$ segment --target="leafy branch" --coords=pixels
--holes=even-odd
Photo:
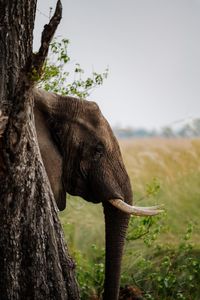
[[[68,54],[69,39],[63,39],[59,41],[58,39],[54,39],[54,41],[50,45],[50,52],[48,57],[43,68],[42,76],[38,80],[37,86],[46,90],[50,91],[64,95],[74,95],[83,98],[87,98],[93,89],[103,84],[108,75],[108,69],[107,67],[103,73],[92,72],[91,76],[87,77],[84,76],[84,71],[81,67],[79,63],[75,63],[73,67],[73,71],[67,71],[67,67],[71,59]]]

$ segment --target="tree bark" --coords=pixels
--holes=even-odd
[[[32,299],[42,300],[79,299],[79,293],[74,274],[74,264],[65,246],[63,233],[57,214],[57,210],[49,183],[43,165],[39,151],[35,130],[33,112],[33,101],[32,92],[34,70],[39,76],[48,51],[49,44],[61,17],[61,4],[58,0],[56,11],[50,22],[43,31],[41,48],[37,55],[33,55],[32,51],[33,31],[37,0],[0,0],[0,7],[0,271],[0,298],[5,300]]]

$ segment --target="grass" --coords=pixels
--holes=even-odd
[[[198,163],[200,158],[200,140],[184,140],[174,139],[170,140],[156,139],[154,140],[141,140],[133,142],[134,143],[129,142],[122,144],[122,150],[127,168],[130,175],[131,181],[135,191],[135,200],[140,199],[144,192],[144,188],[147,183],[151,182],[152,178],[158,178],[161,185],[161,189],[155,200],[164,204],[167,212],[168,223],[170,224],[170,229],[168,238],[175,238],[176,243],[176,234],[182,232],[188,222],[192,221],[195,222],[199,220],[200,212],[200,164]]]
[[[199,233],[200,201],[200,140],[180,139],[142,139],[138,140],[121,141],[121,150],[133,187],[135,203],[142,205],[161,203],[165,205],[166,213],[163,217],[155,219],[150,227],[150,232],[142,238],[134,240],[139,230],[145,230],[148,226],[148,220],[135,218],[131,221],[123,264],[122,283],[136,285],[144,291],[146,299],[171,299],[200,300],[199,276],[200,272],[200,248]],[[77,272],[82,289],[82,299],[89,299],[88,293],[98,293],[101,289],[103,278],[103,267],[104,227],[103,215],[101,205],[94,205],[75,197],[68,197],[68,205],[66,210],[60,215],[67,241],[72,253],[78,262]],[[152,182],[155,177],[160,186],[160,192],[153,196],[146,197],[148,186],[152,187]]]

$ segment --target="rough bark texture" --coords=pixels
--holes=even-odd
[[[32,107],[32,94],[31,71],[35,68],[39,73],[48,50],[48,45],[61,17],[61,4],[58,0],[57,11],[53,21],[50,25],[51,32],[44,40],[45,30],[41,47],[42,52],[36,59],[32,52],[32,43],[36,4],[37,0],[0,0],[0,7],[0,140],[0,271],[0,298],[5,300],[32,299],[42,300],[79,299],[78,288],[74,276],[74,264],[67,251],[61,227],[58,218],[53,196],[39,153],[35,131]]]

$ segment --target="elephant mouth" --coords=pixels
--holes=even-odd
[[[159,205],[147,207],[133,206],[128,204],[122,200],[120,199],[111,199],[107,201],[109,202],[109,203],[121,211],[126,213],[129,214],[139,216],[152,216],[157,215],[163,212],[165,211],[160,208],[163,206]]]
[[[85,201],[97,204],[103,202],[99,199],[97,199],[92,195],[86,191],[80,190],[75,190],[77,191],[69,190],[69,188],[67,192],[71,195],[74,196],[78,196],[84,199]]]

